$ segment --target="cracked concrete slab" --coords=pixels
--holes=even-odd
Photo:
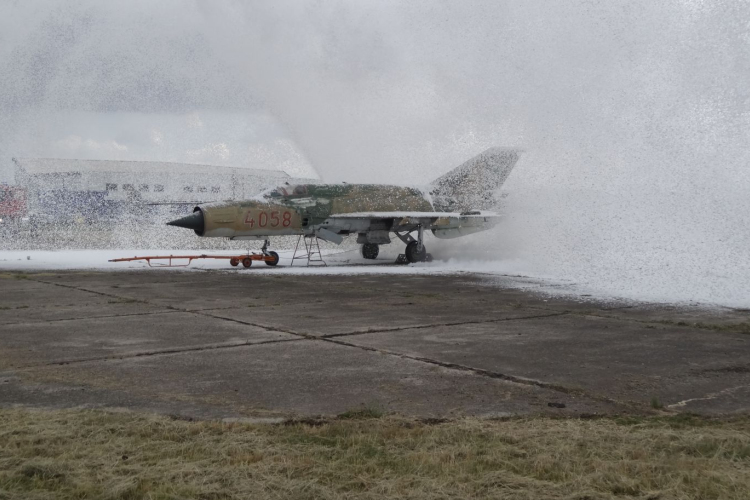
[[[750,379],[746,379],[746,383],[739,385],[727,387],[715,392],[709,392],[699,397],[690,398],[666,405],[668,410],[686,411],[694,413],[703,414],[725,415],[726,414],[747,414],[750,410]]]
[[[262,305],[273,305],[276,301],[266,295],[263,289],[255,287],[253,283],[234,283],[230,281],[225,283],[195,281],[191,280],[180,280],[165,287],[161,282],[152,283],[148,282],[143,282],[131,284],[123,284],[114,289],[104,285],[84,283],[79,284],[92,292],[109,294],[126,300],[131,299],[144,300],[153,305],[161,307],[174,307],[184,310],[218,309],[239,307],[254,303]]]
[[[233,322],[212,319],[189,313],[174,311],[165,311],[159,314],[95,318],[39,323],[21,323],[3,326],[0,344],[0,370],[14,369],[51,363],[63,363],[95,358],[140,355],[154,351],[182,349],[200,346],[228,345],[266,341],[284,338],[284,334]]]
[[[670,404],[683,399],[697,397],[745,382],[750,383],[750,370],[725,371],[720,377],[709,377],[695,370],[709,368],[720,369],[741,365],[750,367],[750,336],[703,331],[697,329],[661,326],[657,327],[595,316],[567,315],[562,316],[483,324],[438,327],[427,330],[408,330],[370,334],[342,338],[353,344],[403,353],[408,355],[490,371],[511,376],[533,379],[623,401],[633,401],[648,405],[654,397],[662,404]]]
[[[669,410],[722,414],[748,411],[749,335],[695,328],[696,322],[736,322],[744,312],[688,309],[689,316],[655,305],[597,302],[585,297],[552,297],[503,286],[497,279],[479,275],[430,275],[302,276],[267,273],[146,271],[25,273],[15,280],[13,273],[0,273],[0,304],[16,304],[0,311],[0,405],[123,407],[202,417],[333,414],[367,404],[410,415],[486,415],[548,412],[574,414],[649,411],[652,397]],[[677,317],[690,317],[692,324],[674,324]],[[32,297],[45,302],[21,308]]]
[[[733,325],[747,323],[750,331],[750,310],[726,308],[693,306],[652,305],[646,304],[644,305],[623,307],[610,310],[595,310],[590,312],[598,315],[620,319],[644,322],[652,322],[660,324],[679,326],[701,326],[705,329],[713,328],[718,331],[724,330]]]
[[[345,320],[341,321],[338,317],[342,312],[328,302],[305,304],[299,304],[293,311],[280,307],[255,307],[226,309],[204,312],[216,317],[230,318],[262,325],[276,326],[288,331],[299,332],[315,336],[324,336],[384,330],[396,330],[404,328],[423,327],[459,321],[454,311],[445,307],[443,302],[420,301],[412,297],[408,303],[403,303],[384,301],[381,307],[373,307],[372,302],[350,300],[338,304],[345,313]],[[478,322],[499,321],[518,318],[550,315],[545,311],[532,311],[501,307],[490,309],[464,310],[463,314],[472,317],[464,321]]]
[[[0,303],[0,325],[20,323],[83,319],[87,318],[139,314],[159,311],[164,309],[157,306],[143,303],[135,299],[126,299],[95,294],[74,288],[57,286],[30,279],[21,279],[11,280],[5,279],[0,282],[2,293],[2,303]]]
[[[33,305],[29,307],[0,309],[0,325],[57,321],[70,321],[81,320],[89,318],[110,317],[150,314],[168,311],[161,307],[135,302],[114,299],[103,301],[94,301],[97,303],[76,303]]]
[[[83,304],[107,304],[108,298],[73,289],[66,289],[29,280],[16,280],[12,281],[5,279],[0,282],[0,288],[2,292],[2,301],[0,305],[0,312],[6,313],[10,310],[17,310],[20,315],[23,309],[43,307],[54,305],[62,306],[67,305],[73,306]]]
[[[90,391],[115,391],[136,400],[157,402],[178,401],[183,404],[215,406],[238,414],[331,415],[362,407],[414,415],[443,417],[463,415],[497,416],[534,413],[605,412],[616,411],[616,406],[537,387],[516,384],[401,358],[315,340],[303,340],[296,342],[280,342],[225,350],[88,363],[63,368],[49,367],[33,375],[36,382],[65,380],[69,384],[81,385]],[[567,407],[561,410],[550,407],[547,403],[565,401]]]

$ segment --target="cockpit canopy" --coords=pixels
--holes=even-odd
[[[308,185],[297,185],[285,184],[269,191],[265,194],[265,198],[286,198],[302,196],[308,196]]]

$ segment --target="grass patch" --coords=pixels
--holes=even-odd
[[[380,409],[375,407],[364,406],[356,409],[349,410],[338,415],[337,418],[341,420],[364,419],[376,419],[380,418],[384,416],[384,412]]]
[[[745,322],[726,324],[710,324],[699,322],[692,325],[697,328],[712,330],[715,331],[723,331],[747,334],[750,334],[750,322]]]
[[[148,415],[81,410],[44,411],[1,409],[0,420],[0,498],[147,498],[151,499],[206,498],[373,499],[377,498],[442,499],[474,498],[535,499],[691,498],[740,500],[750,498],[750,418],[711,420],[692,416],[577,419],[526,418],[522,419],[424,422],[391,416],[288,422],[282,425],[259,425],[205,421],[192,422]]]
[[[21,272],[9,271],[11,272],[0,272],[0,279],[16,279],[14,280],[30,279],[32,276],[32,274]],[[55,273],[49,273],[37,272],[33,274],[34,277],[38,277],[53,276]]]
[[[657,323],[668,325],[677,326],[684,326],[701,329],[714,331],[750,334],[750,322],[727,323],[715,324],[717,323],[694,322],[662,320]]]

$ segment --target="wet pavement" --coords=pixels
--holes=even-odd
[[[604,302],[582,297],[551,297],[472,274],[324,275],[255,274],[251,271],[153,271],[0,273],[0,406],[124,408],[159,412],[190,418],[295,417],[336,414],[363,408],[426,417],[482,416],[489,417],[524,414],[586,415],[664,411],[718,415],[750,412],[750,310]]]

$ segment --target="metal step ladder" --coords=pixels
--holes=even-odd
[[[327,266],[326,262],[323,260],[321,251],[319,245],[319,238],[313,234],[311,235],[300,235],[292,258],[291,266],[293,267],[296,260],[306,261],[307,266]],[[300,242],[304,243],[304,249],[300,249]]]

